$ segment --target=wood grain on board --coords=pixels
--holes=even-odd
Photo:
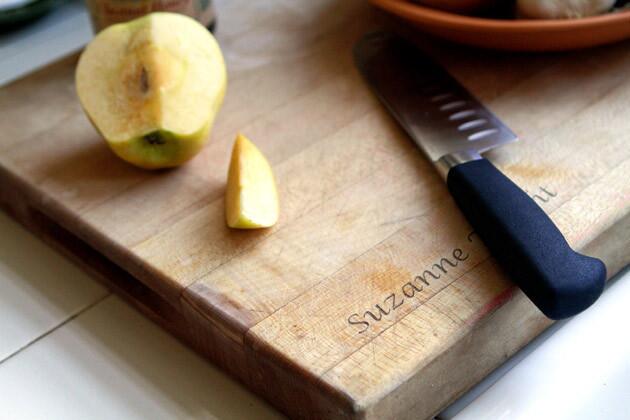
[[[72,83],[77,56],[69,57],[0,90],[0,198],[5,209],[24,224],[59,247],[149,315],[288,414],[300,418],[427,418],[452,401],[550,324],[503,273],[457,209],[439,177],[369,91],[353,67],[349,49],[364,32],[383,26],[401,26],[360,1],[218,2],[219,37],[230,75],[226,99],[208,144],[197,158],[177,170],[149,172],[133,168],[112,155],[80,110]],[[626,118],[630,99],[630,50],[627,43],[594,50],[553,55],[517,55],[465,49],[415,35],[416,40],[505,121],[522,140],[491,152],[488,157],[536,199],[574,246],[605,260],[610,276],[630,261],[630,121]],[[239,130],[252,139],[272,161],[281,199],[281,218],[274,228],[258,231],[234,231],[225,227],[223,197],[231,143]]]

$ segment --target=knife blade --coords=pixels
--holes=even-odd
[[[480,154],[518,140],[513,132],[438,64],[408,41],[389,33],[377,32],[365,36],[354,47],[355,64],[378,97],[428,159],[432,161],[444,179],[453,198],[479,236],[512,279],[547,317],[557,319],[570,317],[589,307],[602,293],[606,277],[606,267],[600,260],[575,252],[545,212],[522,190]]]

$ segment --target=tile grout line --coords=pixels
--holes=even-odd
[[[20,347],[16,350],[0,360],[0,365],[17,355],[21,352],[37,342],[41,340],[62,327],[105,300],[111,296],[113,296],[113,292],[108,291],[105,295],[99,298],[95,301],[89,304],[67,318],[60,323],[49,330],[41,334]]]

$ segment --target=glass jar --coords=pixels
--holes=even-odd
[[[88,8],[90,12],[93,28],[96,33],[100,31],[106,27],[116,23],[128,21],[152,12],[161,11],[165,11],[184,14],[196,19],[210,30],[214,29],[216,18],[213,5],[211,0],[86,0]]]

